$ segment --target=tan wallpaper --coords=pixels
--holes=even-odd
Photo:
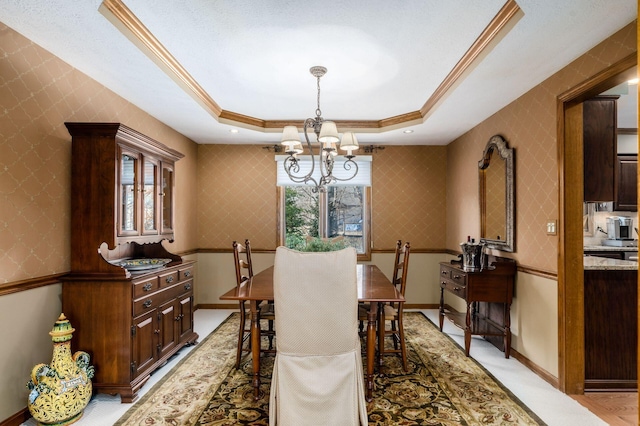
[[[195,204],[195,194],[189,189],[195,187],[195,174],[196,148],[195,144],[27,39],[0,23],[0,56],[2,60],[0,71],[0,187],[0,284],[69,271],[70,191],[71,138],[63,124],[67,121],[121,122],[185,154],[186,158],[176,164],[177,205],[176,220],[176,241],[171,248],[178,251],[194,250],[196,241],[196,216],[192,208],[179,208]]]
[[[270,152],[257,145],[198,145],[198,191],[197,213],[199,229],[198,247],[205,249],[231,249],[232,240],[242,241],[249,238],[253,249],[275,249],[276,241],[276,209],[277,205],[276,182],[276,164],[273,151]]]
[[[446,146],[388,146],[374,155],[372,167],[372,232],[374,249],[393,249],[397,240],[410,241],[412,249],[443,249],[445,245],[445,232],[447,219],[446,210],[446,181],[447,159]]]
[[[274,154],[255,145],[199,145],[198,150],[198,197],[199,247],[205,249],[229,249],[232,241],[250,238],[253,248],[274,249],[276,245],[277,208],[276,169]],[[372,174],[372,236],[375,249],[393,249],[397,239],[409,240],[415,249],[443,249],[445,244],[446,200],[445,195],[446,148],[422,146],[389,146],[373,155]]]
[[[558,219],[558,184],[556,100],[559,95],[605,68],[636,51],[636,23],[634,22],[589,51],[503,109],[448,145],[447,204],[448,219],[447,236],[447,248],[459,249],[458,243],[469,234],[478,235],[480,229],[477,187],[478,183],[477,162],[481,157],[484,147],[491,136],[500,133],[515,150],[516,224],[516,252],[508,255],[523,265],[551,272],[557,272],[557,236],[546,236],[546,223],[548,219]]]

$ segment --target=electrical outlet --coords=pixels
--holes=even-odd
[[[549,235],[557,235],[557,221],[555,220],[548,220],[546,224],[546,234]]]

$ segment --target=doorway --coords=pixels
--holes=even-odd
[[[636,77],[637,54],[634,53],[560,95],[557,102],[558,130],[557,138],[558,142],[559,198],[558,297],[558,313],[559,385],[560,390],[568,394],[583,394],[585,357],[584,337],[583,258],[583,156],[582,133],[582,102],[626,81]]]

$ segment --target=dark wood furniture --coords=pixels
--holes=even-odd
[[[403,321],[404,300],[400,302],[391,302],[383,305],[383,309],[380,312],[380,317],[378,331],[378,351],[380,363],[382,360],[382,356],[388,353],[395,354],[400,354],[402,361],[404,371],[408,371],[405,339]],[[396,248],[392,283],[404,298],[407,281],[408,266],[410,254],[410,243],[406,242],[403,247],[400,240],[398,240],[399,247]],[[389,348],[384,344],[387,337],[391,337],[393,344],[393,349]],[[390,322],[390,328],[386,330],[386,321]]]
[[[614,211],[637,211],[637,172],[638,156],[631,154],[617,154],[616,177],[616,190],[614,206]]]
[[[585,380],[585,390],[608,390],[637,389],[637,341],[638,337],[637,270],[584,270],[584,280]]]
[[[441,291],[439,313],[439,325],[442,332],[445,317],[449,319],[457,326],[464,330],[465,342],[465,352],[468,357],[472,335],[481,335],[505,352],[505,358],[509,358],[511,342],[510,317],[510,307],[513,295],[516,270],[516,263],[509,259],[492,257],[488,265],[481,272],[465,272],[459,263],[440,262],[440,283]],[[465,300],[466,304],[466,312],[459,313],[445,307],[445,291]]]
[[[62,310],[75,327],[73,346],[89,353],[96,370],[93,385],[95,391],[121,395],[121,402],[132,402],[151,373],[182,347],[195,342],[199,336],[193,331],[193,307],[194,263],[170,252],[161,244],[164,239],[173,239],[173,218],[174,164],[183,155],[119,123],[65,123],[72,137],[71,272],[62,278]],[[146,259],[150,258],[168,259],[169,264],[154,269],[128,270],[118,266],[123,259]]]
[[[617,102],[618,96],[600,96],[583,101],[583,140],[584,162],[583,166],[584,172],[584,201],[591,202],[607,202],[615,200],[615,170],[617,158]]]
[[[234,240],[232,244],[236,277],[236,286],[239,290],[245,285],[253,275],[253,269],[251,257],[251,250],[250,241],[247,239],[243,245]],[[242,355],[242,352],[251,352],[251,326],[246,324],[250,316],[246,315],[251,311],[246,300],[239,300],[240,322],[238,336],[236,359],[235,368],[239,368]],[[260,305],[260,318],[268,321],[268,330],[261,330],[261,333],[268,336],[269,342],[269,348],[265,352],[275,352],[273,349],[273,337],[275,334],[273,327],[273,323],[275,319],[273,304],[263,302]],[[248,343],[245,348],[245,342]]]
[[[370,306],[367,327],[367,369],[366,374],[367,400],[371,402],[373,389],[373,377],[375,358],[376,327],[379,305],[386,302],[401,302],[405,299],[376,265],[362,265],[358,264],[358,302],[368,302]],[[273,292],[273,266],[252,277],[246,285],[241,288],[234,287],[219,298],[223,300],[245,300],[250,302],[252,330],[251,334],[252,344],[252,353],[254,397],[257,401],[263,396],[260,392],[260,351],[259,341],[260,337],[259,306],[260,302],[265,300],[272,301],[274,297]]]

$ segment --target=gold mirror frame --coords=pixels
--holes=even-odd
[[[479,169],[479,193],[481,220],[481,230],[480,239],[486,246],[490,248],[508,252],[515,252],[515,234],[514,211],[515,201],[514,178],[514,152],[512,148],[508,148],[507,143],[503,137],[499,135],[494,135],[489,140],[484,150],[482,158],[478,163]],[[488,238],[487,231],[487,169],[490,165],[494,152],[500,157],[494,157],[494,164],[496,159],[504,161],[505,168],[504,185],[505,183],[504,201],[505,223],[505,238],[500,238],[496,239]]]

